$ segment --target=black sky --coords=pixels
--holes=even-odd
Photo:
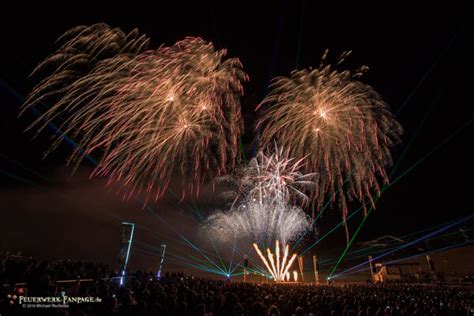
[[[401,174],[474,117],[473,91],[474,51],[474,14],[469,2],[453,2],[416,7],[398,2],[371,4],[359,4],[349,7],[339,2],[329,5],[310,0],[287,1],[229,2],[212,0],[187,3],[174,1],[147,3],[132,2],[98,5],[92,2],[44,4],[14,2],[3,8],[0,20],[1,57],[0,70],[0,212],[0,239],[13,247],[35,249],[37,253],[60,256],[62,247],[52,248],[40,240],[49,241],[67,232],[54,228],[67,223],[75,233],[67,240],[90,244],[94,240],[112,232],[111,225],[117,227],[117,218],[101,226],[111,214],[125,212],[130,217],[130,210],[140,207],[117,203],[117,196],[102,189],[96,180],[91,182],[77,180],[82,174],[71,177],[63,162],[70,150],[66,145],[43,161],[40,156],[48,147],[50,135],[46,132],[35,140],[22,132],[34,116],[17,117],[19,105],[34,83],[27,78],[34,66],[55,49],[54,40],[68,29],[77,25],[104,22],[127,31],[137,28],[152,39],[151,49],[163,44],[170,45],[186,36],[199,36],[211,41],[219,48],[227,48],[229,56],[240,58],[251,80],[246,84],[243,111],[246,121],[245,144],[249,147],[254,134],[253,123],[258,114],[253,110],[264,95],[271,76],[288,75],[298,64],[299,68],[319,65],[321,55],[327,47],[333,61],[344,50],[354,51],[346,66],[368,65],[370,70],[363,80],[379,91],[395,113],[403,107],[398,118],[404,128],[403,143],[393,151],[396,161],[408,147],[396,175]],[[366,240],[385,234],[401,235],[473,213],[472,198],[473,160],[473,123],[462,130],[388,190],[369,219],[358,239]],[[340,230],[320,246],[327,251],[344,246],[345,235]],[[333,209],[321,222],[322,233],[331,229],[339,218],[339,210]],[[71,202],[58,203],[58,193],[68,183]],[[99,254],[101,247],[97,246],[94,251],[82,253],[84,257],[105,259]],[[85,223],[74,226],[77,218],[94,223],[86,233]],[[22,169],[19,164],[42,175],[47,181]],[[99,206],[89,199],[102,193]],[[107,211],[96,216],[91,205]],[[32,228],[38,220],[45,228],[41,231]],[[358,216],[351,224],[352,232],[361,220]],[[159,231],[165,228],[157,222],[152,228]],[[180,208],[169,204],[165,213]],[[34,182],[39,188],[25,183],[25,179]],[[114,244],[113,238],[101,246]],[[73,201],[85,200],[84,204]]]

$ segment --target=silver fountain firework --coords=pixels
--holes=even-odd
[[[301,162],[286,157],[283,150],[275,149],[274,153],[268,155],[262,152],[258,153],[234,180],[238,182],[238,190],[234,194],[234,200],[229,211],[218,211],[209,217],[204,228],[210,231],[222,241],[227,242],[233,240],[243,240],[253,242],[270,244],[279,239],[284,245],[310,228],[310,220],[301,207],[293,205],[296,200],[301,204],[307,202],[307,196],[303,193],[305,187],[312,184],[311,178],[313,174],[304,174],[300,172]]]

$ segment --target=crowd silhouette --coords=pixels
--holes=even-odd
[[[178,273],[166,273],[159,279],[152,273],[137,271],[130,273],[121,287],[116,271],[103,264],[68,260],[48,260],[38,261],[34,259],[2,254],[0,264],[0,283],[2,287],[0,295],[0,310],[14,314],[25,314],[29,311],[13,300],[11,296],[72,296],[97,297],[101,299],[101,303],[70,304],[68,308],[51,308],[41,311],[49,315],[172,315],[227,316],[248,315],[252,316],[355,315],[472,315],[474,308],[474,291],[471,287],[439,284],[396,284],[324,285],[320,286],[302,285],[289,286],[245,283],[220,280],[203,279]],[[67,282],[57,282],[61,280],[70,280]]]

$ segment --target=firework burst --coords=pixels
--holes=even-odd
[[[301,207],[294,205],[296,201],[304,203],[307,199],[304,191],[306,187],[313,184],[311,180],[313,175],[300,173],[301,162],[285,156],[283,150],[276,149],[271,153],[267,154],[260,152],[233,179],[237,184],[235,193],[224,192],[225,196],[231,196],[234,200],[229,211],[219,211],[210,216],[204,225],[204,229],[210,231],[221,240],[226,241],[241,239],[267,244],[272,243],[276,240],[280,240],[285,244],[303,233],[310,228],[310,220]]]
[[[63,120],[60,128],[63,132],[50,149],[55,148],[66,135],[75,138],[79,145],[68,161],[77,166],[86,155],[96,153],[100,161],[91,176],[107,176],[111,183],[118,181],[128,186],[130,195],[143,189],[159,198],[168,186],[173,173],[178,172],[186,182],[185,189],[198,194],[200,185],[206,180],[225,173],[233,169],[238,153],[238,140],[243,128],[239,98],[243,93],[242,81],[248,80],[237,58],[225,59],[226,50],[215,50],[214,45],[199,38],[187,38],[169,47],[162,47],[153,51],[145,51],[148,41],[145,36],[139,36],[138,30],[126,35],[121,31],[102,24],[89,27],[79,27],[68,32],[58,40],[63,43],[56,53],[49,57],[38,67],[37,71],[50,70],[50,74],[35,87],[27,101],[24,110],[46,101],[52,104],[30,127],[40,131],[49,123],[62,116]]]
[[[273,150],[267,150],[267,154],[260,150],[257,154],[256,157],[252,158],[248,165],[242,169],[238,177],[239,188],[236,200],[243,199],[248,199],[261,200],[265,198],[287,202],[294,202],[290,204],[305,204],[309,201],[305,191],[315,183],[312,180],[314,176],[312,173],[304,174],[301,171],[304,159],[296,160],[293,158],[288,158],[283,149],[279,149],[275,144]]]
[[[374,206],[372,195],[381,193],[378,178],[387,183],[388,179],[385,168],[393,163],[389,149],[399,142],[402,129],[379,94],[371,87],[357,80],[367,68],[363,67],[354,72],[347,70],[341,72],[324,63],[326,52],[319,68],[292,72],[290,77],[281,77],[274,79],[269,93],[259,106],[264,106],[265,110],[257,125],[261,132],[260,145],[264,148],[275,143],[281,148],[286,148],[288,156],[303,161],[304,171],[314,173],[314,185],[310,195],[319,210],[325,200],[330,199],[333,203],[337,198],[345,219],[347,215],[347,202],[356,199],[365,206],[368,201]],[[341,56],[338,65],[350,54],[346,53]]]

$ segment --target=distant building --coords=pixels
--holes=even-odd
[[[399,281],[418,280],[421,278],[421,267],[419,263],[400,263],[392,264],[376,263],[372,277],[373,282]]]

